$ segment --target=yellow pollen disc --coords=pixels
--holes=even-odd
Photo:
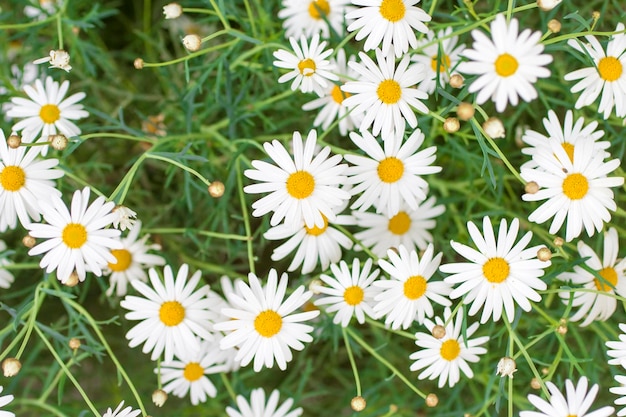
[[[282,327],[282,317],[276,312],[272,310],[265,310],[257,315],[254,321],[254,327],[257,332],[263,337],[269,338],[274,336],[279,333]]]
[[[492,283],[500,283],[506,280],[510,272],[510,268],[508,262],[502,258],[498,257],[495,257],[490,259],[482,266],[483,274],[487,280]]]
[[[45,124],[52,124],[60,119],[60,110],[57,105],[53,104],[46,104],[41,107],[39,115],[42,120]]]
[[[403,0],[383,0],[380,6],[380,13],[383,18],[391,22],[396,22],[400,20],[405,16],[406,8],[404,4]]]
[[[342,104],[343,100],[346,98],[350,97],[350,94],[346,92],[342,91],[338,85],[335,85],[332,90],[331,92],[331,96],[334,101],[339,104]]]
[[[309,4],[308,11],[310,15],[313,19],[320,20],[329,15],[330,11],[330,6],[327,0],[314,0]]]
[[[517,71],[519,64],[516,58],[506,52],[497,58],[495,62],[495,70],[498,75],[502,77],[508,77],[512,75]]]
[[[389,220],[388,226],[388,230],[394,234],[399,235],[404,235],[409,229],[411,225],[411,220],[408,214],[403,211],[401,211]]]
[[[159,311],[159,317],[162,323],[169,327],[177,326],[184,320],[185,316],[185,308],[177,301],[167,301],[162,304]]]
[[[567,176],[564,180],[562,185],[563,193],[571,200],[578,200],[583,198],[587,193],[589,188],[589,184],[587,178],[583,175],[579,173],[574,173]]]
[[[618,80],[621,76],[623,71],[623,67],[621,62],[616,58],[611,56],[600,59],[597,67],[601,78],[606,81],[612,82]]]
[[[579,417],[575,414],[568,414],[567,417]]]
[[[185,367],[183,373],[183,377],[190,382],[194,382],[202,377],[204,373],[204,369],[201,367],[199,363],[195,362],[189,362]]]
[[[431,67],[434,72],[444,73],[451,65],[451,61],[449,57],[449,56],[444,54],[441,58],[441,65],[440,63],[438,70],[437,68],[438,64],[437,55],[433,55],[431,58]]]
[[[326,217],[327,216],[322,215],[324,222],[324,226],[321,228],[315,226],[311,228],[305,226],[306,233],[310,235],[317,236],[321,235],[322,234],[327,230],[328,226],[328,221]]]
[[[379,99],[385,104],[395,104],[400,100],[402,93],[399,83],[392,79],[387,79],[380,83],[377,89],[377,94]]]
[[[615,269],[611,267],[607,267],[597,272],[604,280],[612,285],[612,287],[597,279],[593,279],[597,290],[606,292],[610,291],[617,285],[618,277],[617,273]]]
[[[422,276],[416,275],[417,276],[412,276],[405,281],[403,288],[404,293],[405,297],[411,300],[415,300],[421,297],[426,291],[427,286],[427,282]]]
[[[115,272],[122,272],[128,269],[132,262],[132,255],[128,250],[124,249],[112,249],[111,252],[118,262],[114,264],[108,262],[108,267]]]
[[[20,190],[24,185],[26,181],[25,173],[21,167],[17,166],[6,166],[0,173],[0,183],[4,190],[14,192]]]
[[[358,286],[351,286],[346,288],[343,295],[344,300],[347,304],[351,306],[355,306],[359,304],[363,301],[364,297],[364,292],[362,288]]]
[[[377,172],[380,180],[386,183],[393,183],[397,181],[402,178],[404,170],[404,166],[403,162],[399,159],[395,157],[387,157],[380,162],[377,168]]]
[[[298,67],[300,74],[304,75],[305,76],[311,76],[315,73],[316,67],[315,63],[312,59],[308,58],[303,60],[298,63]]]
[[[64,228],[62,232],[62,240],[65,245],[72,249],[77,249],[83,246],[83,245],[87,240],[87,231],[82,224],[74,223],[68,223]]]
[[[313,176],[309,172],[305,171],[297,171],[289,175],[286,184],[287,191],[289,195],[297,199],[303,199],[309,197],[313,193],[315,186],[315,181]]]
[[[440,354],[443,359],[450,361],[452,361],[458,357],[461,351],[459,343],[453,339],[449,339],[442,344],[440,350]]]
[[[573,162],[574,156],[574,145],[566,142],[565,141],[562,145],[562,146],[569,158],[571,162]]]

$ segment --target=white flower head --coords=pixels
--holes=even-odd
[[[510,357],[504,357],[499,360],[497,365],[496,374],[497,375],[499,374],[502,378],[506,376],[513,378],[513,374],[517,371],[516,363],[515,360]]]
[[[68,52],[64,50],[50,50],[49,56],[38,59],[32,62],[35,64],[39,64],[49,62],[50,64],[50,68],[59,68],[68,72],[73,68],[69,64],[70,60],[70,56]]]
[[[619,323],[619,329],[623,332],[619,334],[619,341],[607,341],[606,345],[608,349],[606,354],[611,357],[608,362],[609,365],[620,365],[626,369],[626,323]]]
[[[290,410],[293,405],[293,399],[289,398],[279,405],[279,397],[280,395],[278,390],[273,390],[266,402],[266,398],[265,391],[261,388],[252,390],[249,403],[243,396],[238,395],[236,399],[238,410],[228,406],[226,410],[228,417],[297,417],[303,414],[302,408],[298,408]]]
[[[341,35],[345,32],[344,27],[344,18],[347,11],[354,9],[350,4],[350,0],[283,0],[282,7],[278,12],[277,16],[281,19],[285,19],[283,23],[286,38],[303,36],[310,38],[314,35],[320,33],[323,38],[329,38],[331,28],[336,33]]]
[[[113,223],[113,227],[122,231],[124,231],[127,229],[132,230],[136,222],[137,222],[136,217],[137,213],[131,209],[125,206],[121,205],[114,206],[113,212],[117,215]]]
[[[4,396],[0,396],[0,407],[3,407],[13,401],[14,397],[13,395],[2,395]],[[15,417],[15,415],[13,412],[2,410],[0,410],[0,417]],[[0,393],[2,393],[3,389],[2,385],[1,387],[0,385]]]
[[[163,6],[163,13],[165,17],[165,19],[175,19],[181,16],[183,12],[181,5],[179,3],[173,2]]]
[[[10,266],[13,262],[7,259],[7,246],[4,241],[0,240],[0,288],[9,288],[14,281],[14,277],[12,273],[3,267]]]
[[[613,402],[617,405],[622,405],[620,406],[626,405],[626,376],[620,375],[616,375],[615,380],[621,385],[618,387],[613,387],[608,390],[614,394],[620,396]],[[626,406],[617,412],[617,417],[623,417],[626,413]]]
[[[122,409],[124,405],[123,399],[115,410],[113,410],[109,407],[102,417],[136,417],[140,415],[141,409],[133,410],[131,406],[125,407],[127,408]]]

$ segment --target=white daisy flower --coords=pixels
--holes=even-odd
[[[613,378],[621,385],[618,387],[613,387],[608,390],[614,394],[620,396],[613,402],[617,405],[626,405],[626,376],[621,375],[617,375]],[[626,415],[626,406],[617,412],[617,416],[620,417]]]
[[[64,171],[55,168],[60,162],[56,159],[38,159],[41,151],[40,147],[27,147],[21,146],[15,149],[8,147],[4,134],[0,129],[0,232],[5,232],[8,228],[12,229],[16,228],[18,219],[24,227],[31,223],[31,219],[37,222],[41,220],[40,202],[50,196],[60,197],[61,193],[56,189],[54,180],[64,176]]]
[[[476,102],[483,105],[489,98],[495,103],[497,112],[503,112],[507,106],[507,102],[516,107],[519,96],[525,101],[529,102],[538,96],[533,84],[540,78],[550,77],[550,70],[544,67],[552,62],[552,55],[542,54],[544,48],[540,41],[541,31],[532,32],[529,28],[518,34],[518,19],[512,18],[508,24],[503,14],[498,14],[491,24],[491,40],[481,30],[474,30],[470,33],[474,39],[473,49],[467,49],[461,54],[470,60],[460,63],[458,67],[459,72],[480,76],[469,85],[469,93],[477,93]]]
[[[2,395],[4,396],[0,396],[0,407],[4,407],[12,401],[13,401],[14,397],[13,395]],[[13,412],[2,410],[0,410],[0,417],[15,417],[15,415]],[[0,393],[2,393],[3,389],[2,385],[1,387],[0,385]]]
[[[349,62],[349,66],[361,76],[357,81],[349,81],[340,88],[351,95],[344,100],[343,104],[350,109],[354,115],[365,114],[358,129],[362,131],[372,126],[372,133],[375,137],[381,134],[383,140],[402,140],[407,122],[412,129],[416,127],[418,122],[412,107],[425,114],[429,112],[425,104],[420,101],[428,98],[427,94],[416,87],[417,83],[424,79],[426,72],[421,64],[410,65],[410,57],[407,53],[396,67],[393,56],[387,56],[378,48],[376,52],[377,64],[363,52],[358,53],[361,63]]]
[[[314,35],[320,33],[323,38],[330,38],[330,33],[329,24],[333,31],[341,36],[344,32],[344,17],[346,12],[354,8],[350,5],[350,0],[310,0],[306,1],[298,0],[282,0],[282,6],[277,15],[279,19],[284,19],[283,26],[286,38],[303,36],[310,38]]]
[[[367,156],[348,154],[343,157],[352,164],[346,171],[348,178],[347,183],[355,186],[348,191],[354,196],[359,195],[356,201],[351,205],[352,209],[366,210],[373,205],[377,208],[377,213],[383,213],[390,217],[396,215],[400,210],[402,202],[406,203],[412,210],[417,210],[419,203],[426,199],[428,188],[428,184],[421,176],[441,172],[442,167],[430,165],[435,161],[436,146],[432,146],[419,150],[424,141],[424,134],[417,128],[403,144],[400,140],[383,142],[384,149],[368,131],[362,131],[362,136],[352,131],[350,138]]]
[[[365,315],[375,319],[373,308],[374,297],[379,291],[371,285],[380,273],[379,269],[372,270],[372,259],[368,258],[361,269],[360,259],[354,258],[351,271],[346,262],[342,260],[339,264],[331,264],[330,266],[333,276],[323,274],[319,277],[327,286],[315,286],[316,291],[327,296],[320,298],[313,303],[317,306],[331,305],[325,308],[327,313],[335,313],[332,323],[339,324],[346,328],[354,315],[358,323],[363,324],[365,320]]]
[[[39,204],[43,218],[48,223],[30,223],[26,227],[32,237],[47,239],[30,249],[28,254],[32,256],[45,253],[40,262],[40,268],[46,268],[47,274],[55,270],[57,277],[62,283],[67,283],[74,270],[79,280],[84,281],[87,270],[98,276],[102,275],[102,269],[110,262],[116,262],[116,258],[111,254],[110,249],[122,249],[122,244],[119,239],[120,231],[106,227],[110,225],[115,215],[111,211],[114,206],[114,202],[106,202],[104,197],[99,197],[89,206],[90,189],[86,187],[82,190],[76,190],[73,195],[70,210],[66,206],[58,195],[51,195],[49,201],[40,200]]]
[[[391,276],[389,280],[384,279],[375,281],[373,285],[381,289],[381,293],[375,295],[375,302],[374,311],[379,317],[386,316],[385,325],[394,329],[406,329],[412,325],[414,321],[422,324],[427,316],[431,317],[434,313],[432,301],[444,307],[450,306],[452,302],[447,298],[452,287],[443,282],[430,280],[438,268],[442,257],[442,253],[434,255],[434,246],[429,243],[420,260],[416,251],[408,249],[400,244],[398,248],[398,253],[390,249],[387,253],[389,261],[382,259],[378,261],[380,267]]]
[[[586,417],[607,417],[613,414],[614,408],[610,406],[603,407],[592,412],[588,412],[598,392],[599,388],[595,383],[587,393],[588,381],[583,375],[575,386],[570,379],[565,380],[566,388],[566,396],[564,396],[552,382],[546,382],[546,386],[550,394],[549,402],[533,394],[528,395],[528,399],[539,411],[522,411],[519,413],[520,417],[565,417],[569,416]]]
[[[426,318],[424,323],[429,333],[419,332],[415,334],[416,344],[420,349],[409,356],[415,361],[410,367],[410,371],[424,370],[418,375],[418,379],[422,380],[427,378],[431,380],[438,378],[438,387],[442,388],[447,382],[449,387],[453,387],[460,379],[460,371],[469,378],[473,378],[473,372],[467,363],[475,363],[479,361],[479,356],[486,353],[487,349],[481,346],[488,342],[489,337],[485,336],[469,339],[477,330],[479,326],[476,322],[464,329],[463,324],[463,311],[461,307],[456,315],[456,319],[451,318],[451,309],[446,306],[443,318],[436,317],[434,322]],[[436,338],[432,335],[432,331],[436,324],[445,328],[445,335],[441,338]]]
[[[159,255],[148,253],[149,250],[159,250],[162,248],[157,244],[147,244],[148,234],[138,239],[141,228],[141,222],[137,220],[137,225],[132,229],[126,237],[120,239],[122,244],[122,248],[110,251],[118,262],[108,263],[103,274],[109,275],[110,286],[106,293],[108,296],[112,296],[114,289],[118,297],[126,295],[127,291],[128,283],[136,279],[145,282],[147,281],[147,275],[145,270],[155,266],[160,266],[165,265],[165,259]]]
[[[279,84],[292,80],[291,89],[295,91],[298,87],[303,93],[315,92],[320,97],[324,95],[324,91],[329,85],[329,81],[338,81],[338,76],[334,73],[335,69],[334,66],[327,58],[332,54],[333,49],[324,50],[327,41],[320,42],[319,34],[314,34],[309,44],[303,34],[300,38],[300,46],[295,37],[290,37],[289,40],[294,53],[281,49],[272,54],[277,59],[273,63],[274,66],[291,70],[286,74],[282,75],[278,80]]]
[[[608,341],[605,343],[608,349],[606,354],[614,359],[609,359],[608,364],[613,365],[620,365],[626,369],[626,323],[620,323],[619,327],[622,333],[618,336],[620,341]]]
[[[127,229],[131,230],[134,226],[137,221],[136,218],[137,213],[131,209],[127,207],[122,205],[118,205],[112,210],[117,216],[113,223],[113,227],[123,231]]]
[[[238,409],[235,409],[230,406],[226,408],[226,412],[229,417],[297,417],[303,414],[302,408],[298,408],[290,410],[293,404],[293,399],[289,398],[280,405],[278,403],[280,394],[277,390],[273,390],[266,402],[265,393],[262,387],[252,390],[249,403],[243,396],[238,395],[236,399]]]
[[[391,55],[392,49],[397,58],[409,51],[409,46],[414,49],[417,45],[415,31],[426,33],[428,29],[424,23],[430,21],[432,17],[415,5],[421,0],[352,0],[353,4],[361,7],[346,14],[346,20],[356,19],[347,28],[348,32],[358,30],[355,39],[359,41],[367,37],[363,50],[367,51],[377,48],[382,44],[381,48],[384,55]]]
[[[303,219],[306,226],[324,228],[326,221],[333,223],[336,219],[333,209],[343,204],[351,197],[347,192],[339,188],[345,181],[344,171],[347,166],[339,163],[342,159],[341,155],[330,156],[330,147],[326,146],[314,157],[317,135],[316,130],[310,130],[304,145],[299,132],[293,132],[293,159],[278,140],[264,143],[264,148],[270,157],[278,166],[259,160],[251,161],[254,168],[243,171],[245,176],[261,183],[244,186],[244,192],[252,194],[270,192],[270,194],[256,201],[252,206],[254,210],[252,215],[256,217],[262,216],[271,211],[275,212],[270,219],[270,223],[273,227],[284,219],[287,225],[297,227]]]
[[[230,294],[230,300],[235,308],[223,308],[222,314],[232,319],[215,324],[214,328],[219,331],[230,332],[220,341],[220,349],[227,349],[239,345],[239,351],[235,359],[245,366],[254,360],[254,371],[259,372],[263,367],[272,368],[275,361],[281,370],[286,370],[286,364],[293,359],[292,350],[300,351],[313,339],[310,334],[314,327],[302,323],[318,316],[320,311],[313,311],[291,314],[297,309],[303,306],[312,295],[310,291],[305,291],[304,286],[300,286],[284,301],[288,280],[287,274],[283,273],[279,282],[276,270],[271,268],[268,275],[267,284],[263,287],[255,274],[249,273],[249,285],[239,282],[239,291],[244,295]]]
[[[0,288],[9,288],[14,281],[14,277],[12,273],[8,270],[3,267],[5,267],[14,264],[5,257],[8,255],[7,250],[7,246],[4,241],[0,240]]]
[[[464,43],[457,46],[458,40],[458,36],[449,37],[453,30],[452,27],[448,27],[444,30],[441,30],[436,33],[430,29],[425,37],[419,40],[417,46],[418,52],[411,57],[412,61],[423,64],[427,73],[425,79],[419,84],[419,88],[431,95],[438,85],[443,88],[445,88],[450,78],[451,71],[456,68],[461,58],[460,55],[465,48]],[[448,37],[442,40],[439,39]]]
[[[50,63],[49,68],[58,68],[68,72],[73,68],[70,64],[69,66],[70,56],[68,52],[64,50],[50,50],[49,56],[38,59],[32,62],[35,64]]]
[[[59,6],[61,5],[61,0],[39,0],[30,2],[34,5],[28,5],[24,7],[24,14],[28,17],[35,20],[42,20],[54,14]]]
[[[523,180],[536,182],[540,188],[538,192],[521,196],[524,201],[536,201],[547,200],[529,215],[528,220],[541,224],[554,217],[548,233],[556,234],[567,217],[566,241],[570,241],[581,234],[583,226],[589,236],[602,229],[604,222],[610,221],[611,217],[609,210],[615,211],[617,207],[613,197],[612,187],[620,187],[624,182],[624,177],[607,177],[607,175],[617,169],[620,164],[619,158],[604,163],[605,153],[594,153],[595,145],[593,141],[584,141],[575,147],[573,163],[558,139],[549,138],[550,151],[538,152],[534,157],[539,167],[520,170]]]
[[[390,248],[396,248],[403,245],[410,249],[417,248],[424,251],[428,244],[433,241],[433,235],[428,231],[436,227],[436,218],[445,211],[445,206],[436,204],[435,197],[431,197],[425,201],[419,204],[416,210],[411,210],[405,203],[401,204],[399,212],[392,216],[367,212],[353,211],[352,215],[355,219],[357,226],[363,230],[353,235],[364,246],[370,248],[377,257],[384,257]]]
[[[468,313],[472,317],[483,307],[480,323],[485,323],[491,316],[495,322],[500,319],[504,308],[508,322],[514,321],[516,303],[526,312],[531,310],[530,301],[539,302],[542,296],[536,291],[546,290],[547,284],[540,278],[544,273],[543,268],[550,266],[551,262],[537,260],[537,252],[542,245],[526,248],[532,238],[532,232],[528,231],[516,244],[519,228],[519,221],[516,217],[508,228],[506,219],[501,220],[497,240],[489,216],[484,216],[483,221],[483,235],[472,221],[466,224],[471,238],[478,250],[451,240],[451,247],[470,262],[443,264],[439,270],[452,275],[445,278],[445,282],[452,284],[460,284],[449,294],[452,299],[463,297],[463,304],[472,303]]]
[[[140,409],[134,410],[129,406],[123,409],[121,408],[125,405],[123,399],[118,406],[114,411],[109,407],[102,417],[136,417],[140,415],[141,411]]]
[[[569,320],[576,321],[586,317],[580,326],[587,326],[595,320],[606,321],[615,311],[618,302],[613,295],[626,296],[626,259],[617,260],[619,249],[619,241],[618,234],[615,228],[610,228],[604,235],[604,253],[602,262],[593,249],[580,240],[578,244],[578,251],[585,264],[589,268],[584,268],[578,265],[574,266],[574,272],[561,273],[557,278],[564,281],[579,285],[585,290],[596,290],[595,292],[587,291],[564,291],[559,294],[565,304],[569,304],[571,299],[572,307],[578,307],[578,311]],[[602,279],[597,278],[595,274],[599,275]],[[594,275],[590,270],[595,271]]]
[[[143,344],[142,353],[152,352],[150,360],[157,360],[163,353],[165,362],[171,362],[174,356],[183,357],[189,351],[195,354],[200,348],[196,335],[205,341],[213,338],[210,329],[216,315],[211,310],[211,301],[208,296],[210,290],[208,284],[196,289],[201,277],[201,272],[197,271],[188,279],[188,265],[183,264],[174,279],[172,268],[167,264],[164,269],[164,283],[154,267],[149,270],[149,277],[152,288],[139,280],[134,280],[130,283],[142,296],[126,296],[121,302],[121,307],[131,311],[125,314],[126,320],[141,320],[125,334],[131,348]]]
[[[617,23],[616,32],[622,32],[613,35],[607,45],[606,54],[596,37],[590,35],[584,36],[588,43],[583,43],[575,39],[570,39],[567,44],[593,60],[593,65],[566,74],[564,79],[568,81],[581,80],[571,88],[572,93],[582,92],[575,104],[576,109],[592,104],[598,97],[602,93],[598,110],[606,120],[615,107],[616,116],[622,118],[626,116],[626,71],[624,71],[626,64],[626,36],[623,32],[625,28],[624,23]]]

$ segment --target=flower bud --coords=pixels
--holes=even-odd
[[[454,133],[458,131],[460,127],[460,124],[458,119],[453,117],[450,117],[445,119],[443,126],[444,130],[449,133]]]
[[[469,120],[474,116],[475,112],[474,106],[470,103],[466,102],[463,102],[458,105],[456,113],[457,113],[458,118],[464,121],[468,121]]]
[[[351,399],[351,407],[354,411],[359,412],[365,409],[366,405],[366,402],[364,398],[360,396],[357,396]]]
[[[72,350],[76,350],[80,348],[81,347],[81,343],[80,339],[76,338],[71,338],[68,343],[68,345]]]
[[[144,65],[144,60],[141,58],[139,57],[134,60],[133,64],[135,68],[136,69],[141,70],[139,69],[143,69]]]
[[[532,378],[530,384],[531,388],[537,390],[541,388],[541,385],[538,379],[536,378]]]
[[[530,194],[534,194],[538,192],[539,190],[539,186],[535,181],[531,181],[526,183],[524,188],[526,193]]]
[[[14,149],[18,148],[21,144],[21,137],[17,135],[13,134],[7,138],[7,143],[8,147]]]
[[[195,34],[191,34],[185,36],[182,41],[185,48],[189,51],[194,52],[199,50],[201,46],[201,37]]]
[[[49,143],[50,141],[50,146],[54,149],[59,151],[64,150],[67,146],[69,141],[68,141],[67,137],[61,134],[56,134],[52,135],[49,135],[48,138]]]
[[[163,7],[163,14],[165,15],[165,19],[174,19],[180,17],[183,12],[182,7],[177,3],[171,3],[164,6]]]
[[[555,19],[551,19],[548,23],[547,26],[549,31],[556,34],[560,32],[562,26],[560,21]]]
[[[564,239],[561,237],[556,237],[553,241],[554,245],[557,247],[562,247],[564,243]]]
[[[541,261],[545,262],[549,261],[552,257],[552,252],[546,247],[541,247],[537,252],[537,258]]]
[[[22,243],[25,247],[30,248],[34,247],[34,246],[36,243],[36,239],[30,235],[28,234],[22,238]]]
[[[513,358],[507,357],[502,357],[499,361],[497,365],[496,375],[501,375],[501,377],[510,376],[508,377],[513,378],[513,374],[517,371],[516,364]]]
[[[556,7],[556,6],[562,2],[562,0],[537,0],[537,5],[540,10],[545,11],[549,11]]]
[[[209,194],[214,198],[217,198],[222,197],[225,191],[225,186],[223,182],[219,181],[214,181],[209,185],[208,190]]]
[[[429,407],[433,407],[437,406],[438,402],[438,398],[436,394],[432,393],[429,393],[426,398],[425,401],[426,405]]]
[[[505,129],[500,119],[496,117],[491,117],[483,123],[483,128],[487,136],[493,139],[500,138],[505,138]]]
[[[450,77],[449,84],[450,86],[454,88],[460,88],[462,87],[464,82],[464,78],[459,74],[454,74]]]
[[[166,392],[164,390],[160,389],[156,389],[152,394],[152,400],[154,404],[158,407],[162,407],[167,400],[168,396]]]
[[[2,361],[2,367],[3,373],[5,377],[12,377],[18,374],[21,368],[21,363],[18,359],[14,358],[7,358]]]
[[[441,339],[446,336],[446,331],[444,327],[440,325],[435,325],[432,330],[431,332],[432,336],[436,338],[437,339]]]

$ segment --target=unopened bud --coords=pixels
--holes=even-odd
[[[562,2],[562,0],[537,0],[537,5],[540,10],[545,11],[549,11],[556,7],[556,6]]]
[[[562,26],[560,21],[556,19],[552,19],[548,22],[547,26],[549,31],[556,34],[560,32]]]
[[[163,12],[165,16],[165,19],[174,19],[180,17],[183,12],[182,7],[177,3],[171,3],[164,6],[163,7]]]
[[[497,365],[496,374],[502,377],[509,376],[507,377],[513,378],[513,374],[517,371],[516,364],[515,360],[510,357],[504,357],[499,360]]]
[[[21,363],[18,359],[14,358],[7,358],[2,361],[2,367],[3,373],[5,377],[12,377],[18,374],[21,368]]]
[[[564,239],[561,237],[556,237],[553,242],[556,247],[562,247],[564,243]]]
[[[52,135],[49,135],[48,138],[49,143],[50,141],[50,146],[54,149],[59,151],[64,150],[67,146],[69,141],[68,141],[67,137],[61,134],[56,134]]]
[[[34,246],[36,243],[36,239],[30,235],[28,234],[22,238],[22,242],[25,247],[30,248],[34,247]]]
[[[526,193],[530,194],[534,194],[538,192],[539,190],[539,186],[535,181],[531,181],[526,183],[524,188]]]
[[[437,339],[441,339],[446,335],[446,331],[444,327],[440,325],[435,325],[432,330],[431,332],[432,336],[436,338]]]
[[[598,20],[600,17],[600,12],[598,11],[594,11],[593,10],[592,15],[593,20]]]
[[[443,126],[444,130],[449,133],[454,133],[458,131],[460,127],[460,124],[458,119],[453,117],[450,117],[445,119]]]
[[[456,111],[458,118],[464,121],[468,121],[469,120],[474,116],[475,112],[474,106],[470,103],[466,102],[461,102],[458,106]]]
[[[354,396],[356,397],[352,398],[351,403],[350,402],[351,407],[354,411],[359,412],[365,409],[366,405],[366,402],[364,398],[360,396]]]
[[[433,407],[437,406],[438,402],[438,398],[436,394],[432,393],[431,393],[429,394],[428,394],[425,400],[426,405],[429,407]]]
[[[158,407],[162,407],[167,400],[168,399],[168,395],[167,394],[164,390],[160,389],[156,389],[152,394],[152,400],[154,404]]]
[[[566,334],[568,330],[567,325],[567,320],[565,319],[560,319],[559,324],[559,325],[556,330],[558,334],[565,335]]]
[[[72,350],[76,350],[80,348],[81,347],[81,343],[80,339],[76,338],[71,338],[68,343],[68,345]]]
[[[211,196],[212,197],[217,198],[222,197],[225,191],[225,186],[223,182],[219,181],[212,181],[208,188],[208,191]]]
[[[143,59],[138,57],[138,58],[135,59],[133,63],[135,69],[136,69],[140,70],[144,68],[144,61]]]
[[[541,388],[541,385],[538,379],[536,378],[532,378],[530,382],[530,387],[536,390],[537,390]]]
[[[190,34],[185,36],[182,41],[185,48],[190,51],[194,52],[199,50],[201,45],[201,39],[198,35],[194,34]]]
[[[79,278],[77,273],[75,272],[77,271],[73,271],[67,279],[63,284],[69,287],[73,287],[77,285],[79,282]]]
[[[313,293],[312,294],[316,295],[320,294],[319,287],[320,287],[324,284],[323,283],[320,279],[314,279],[310,282],[309,286],[309,290]]]
[[[537,258],[541,261],[545,262],[549,261],[552,257],[552,252],[546,247],[541,247],[537,252]]]
[[[463,85],[464,81],[463,77],[459,74],[454,74],[450,77],[449,84],[450,86],[454,88],[461,88]]]
[[[18,148],[21,144],[21,137],[17,135],[13,135],[12,133],[7,139],[7,143],[8,147],[14,149]]]
[[[495,117],[491,117],[483,123],[483,128],[487,136],[493,139],[500,138],[505,138],[505,130],[504,126],[502,122],[499,118]]]

